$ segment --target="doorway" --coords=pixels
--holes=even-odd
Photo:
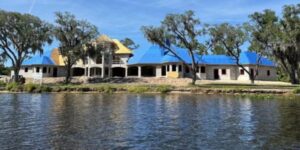
[[[215,80],[219,80],[220,79],[219,74],[219,70],[218,69],[214,69],[214,78]]]
[[[53,77],[57,77],[58,68],[57,70],[56,66],[54,69],[53,67]]]

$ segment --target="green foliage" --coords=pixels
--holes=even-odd
[[[112,93],[116,91],[116,88],[112,87],[114,86],[107,85],[104,85],[96,87],[96,89],[98,92],[105,93]]]
[[[300,4],[296,5],[288,5],[284,6],[283,13],[282,17],[278,17],[274,11],[270,10],[265,10],[262,12],[256,12],[250,15],[251,23],[253,27],[252,36],[251,47],[255,49],[262,49],[267,50],[267,54],[274,57],[284,72],[290,77],[291,83],[295,84],[299,83],[299,78],[296,77],[300,74],[300,65],[299,67],[300,59]]]
[[[293,92],[295,94],[300,94],[300,87],[298,87],[294,89]]]
[[[163,94],[168,93],[173,89],[172,86],[166,85],[160,85],[156,87],[155,86],[155,91],[158,92],[162,93]]]
[[[128,38],[124,38],[126,39],[120,41],[123,45],[132,50],[134,50],[138,48],[140,47],[138,46],[140,45],[136,44],[135,43],[132,39]]]
[[[227,55],[232,56],[236,64],[237,65],[247,73],[253,84],[254,84],[255,76],[250,71],[245,68],[245,66],[240,63],[240,55],[242,52],[242,47],[246,42],[249,38],[249,33],[248,35],[249,28],[248,24],[238,25],[231,25],[227,23],[222,23],[224,24],[217,25],[210,28],[209,29],[209,33],[211,37],[209,41],[210,44],[212,48],[222,52],[225,51]],[[259,60],[258,59],[257,64],[258,65],[259,64]]]
[[[19,72],[21,65],[25,59],[36,53],[43,53],[43,47],[46,43],[50,44],[52,42],[51,37],[51,25],[42,21],[37,17],[33,16],[29,14],[23,14],[15,12],[9,12],[0,10],[0,45],[1,49],[0,51],[0,55],[11,61],[12,65],[15,75],[15,83],[18,79]]]
[[[190,69],[193,74],[193,83],[194,85],[197,78],[196,75],[196,70],[195,52],[201,55],[201,54],[205,53],[205,48],[204,44],[201,44],[197,39],[204,35],[204,30],[200,23],[199,19],[195,18],[194,11],[187,11],[182,14],[171,14],[167,15],[163,21],[162,21],[160,26],[156,27],[150,26],[143,26],[142,29],[143,32],[148,41],[159,46],[164,48],[176,57],[181,61],[187,66],[189,66],[177,53],[172,47],[171,44],[176,46],[181,47],[187,50],[192,60],[192,65]],[[198,52],[203,49],[203,52]]]
[[[54,29],[54,34],[56,38],[60,42],[59,49],[60,54],[65,58],[64,62],[65,64],[65,68],[67,72],[66,79],[66,83],[69,83],[71,78],[71,69],[74,64],[80,59],[81,59],[86,56],[86,52],[84,46],[87,44],[98,35],[97,27],[93,25],[86,21],[81,20],[77,20],[75,16],[67,12],[63,13],[58,12],[57,14],[56,12],[56,25]]]
[[[148,86],[129,86],[127,89],[128,92],[133,93],[142,93],[149,92],[151,88]]]
[[[23,90],[27,92],[33,92],[37,89],[38,89],[40,85],[29,83],[30,84],[26,84],[23,86]]]
[[[5,87],[6,85],[6,83],[2,81],[0,81],[0,87]]]
[[[6,90],[14,92],[21,92],[23,90],[22,85],[19,84],[15,82],[11,82],[13,83],[8,83],[6,86]]]

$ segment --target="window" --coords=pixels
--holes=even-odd
[[[199,66],[196,67],[196,72],[199,72],[200,70]]]
[[[28,68],[26,66],[25,71],[26,72],[28,72]]]
[[[172,65],[172,71],[176,71],[176,65]]]
[[[48,73],[52,72],[51,71],[51,68],[48,68]]]
[[[98,57],[96,59],[96,64],[102,64],[102,56]]]
[[[222,75],[226,75],[226,69],[222,69]]]
[[[201,68],[201,73],[206,73],[206,69],[203,65]]]
[[[267,76],[270,76],[271,75],[270,70],[267,70]]]
[[[40,71],[40,67],[36,67],[36,72],[39,73]]]
[[[47,73],[47,68],[45,67],[43,67],[43,73]]]
[[[168,64],[167,67],[167,71],[171,70],[170,69]]]
[[[183,66],[179,65],[179,72],[182,72],[182,67]]]
[[[240,70],[240,75],[244,75],[245,74],[243,69]]]

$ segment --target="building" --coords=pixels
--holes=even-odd
[[[99,78],[112,77],[136,78],[149,77],[176,78],[182,78],[191,77],[191,73],[189,67],[185,67],[183,63],[176,57],[159,46],[153,46],[146,50],[137,50],[133,51],[124,46],[122,43],[115,39],[111,39],[106,36],[102,36],[97,39],[100,40],[106,40],[114,42],[118,48],[111,56],[107,56],[104,55],[98,58],[90,56],[83,60],[78,61],[72,68],[72,76],[101,77]],[[232,57],[224,55],[207,55],[201,56],[196,54],[197,72],[197,76],[199,79],[210,80],[250,80],[248,74],[235,63],[235,59]],[[46,77],[61,77],[65,76],[66,72],[63,67],[64,65],[63,58],[59,53],[58,49],[54,49],[51,53],[40,56],[36,56],[24,62],[20,74],[27,78],[34,78],[35,76]],[[264,57],[262,57],[259,62],[258,73],[257,80],[276,80],[276,65],[270,60]],[[241,64],[247,68],[250,72],[254,73],[257,66],[258,55],[253,52],[242,52],[239,59]],[[174,47],[175,51],[183,60],[190,65],[192,61],[187,51],[181,48]]]

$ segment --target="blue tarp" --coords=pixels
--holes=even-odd
[[[43,55],[41,56],[35,56],[31,58],[24,61],[22,65],[28,65],[26,66],[31,65],[55,65],[55,64],[50,57]]]
[[[129,65],[146,64],[151,64],[172,63],[176,63],[181,61],[170,52],[168,52],[158,46],[153,46],[148,49],[148,50],[142,51],[144,50],[138,50],[134,51],[133,55],[134,56],[129,59],[128,63]],[[202,56],[198,55],[194,55],[196,56],[195,60],[198,64],[219,65],[235,65],[236,63],[234,58],[230,56],[222,55],[204,55]],[[240,63],[246,65],[256,65],[257,59],[258,59],[258,55],[256,53],[252,52],[242,52],[240,56]],[[178,55],[187,63],[192,63],[191,57],[190,56],[187,51],[181,48],[175,47],[173,47],[173,51],[174,49]],[[275,66],[275,63],[274,63],[270,60],[264,57],[262,57],[260,63],[260,65],[267,66]]]

